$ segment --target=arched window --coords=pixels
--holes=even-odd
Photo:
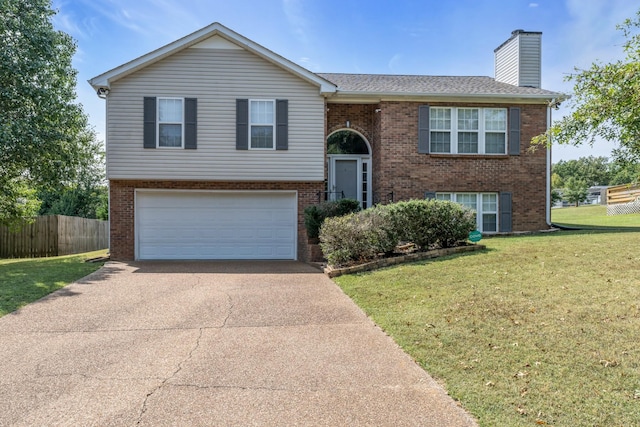
[[[330,135],[327,140],[327,154],[354,154],[365,155],[370,154],[367,144],[360,134],[349,130],[341,130]]]

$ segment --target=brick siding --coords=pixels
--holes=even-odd
[[[304,225],[304,210],[307,206],[318,203],[318,192],[324,190],[324,183],[320,182],[219,182],[193,181],[164,181],[130,180],[110,180],[110,255],[112,260],[129,261],[135,259],[135,234],[134,193],[135,189],[216,190],[298,190],[298,259],[302,261],[308,261],[310,256],[306,232]]]
[[[512,192],[513,231],[533,231],[548,228],[546,221],[546,151],[542,146],[531,152],[530,147],[531,138],[546,131],[546,105],[428,103],[432,106],[508,108],[514,106],[521,107],[521,144],[519,156],[501,155],[465,155],[419,154],[417,150],[418,140],[418,107],[425,103],[383,101],[378,104],[361,105],[341,104],[328,104],[327,123],[327,134],[344,127],[347,119],[353,129],[357,130],[367,138],[372,148],[373,184],[374,202],[387,202],[392,192],[394,201],[416,198],[424,198],[425,191],[446,192]]]

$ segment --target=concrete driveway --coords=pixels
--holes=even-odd
[[[476,426],[475,422],[385,334],[371,322],[335,284],[311,266],[294,262],[153,262],[128,264],[111,262],[97,272],[42,299],[0,319],[0,425],[97,425],[101,426],[170,425],[311,425]]]

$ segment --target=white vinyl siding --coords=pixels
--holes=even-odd
[[[519,85],[519,38],[515,37],[509,41],[496,52],[495,57],[495,79],[498,81],[517,86]]]
[[[498,231],[498,193],[436,193],[435,199],[444,200],[456,202],[476,212],[477,229],[485,233],[493,233]]]
[[[503,108],[470,108],[430,107],[430,153],[461,154],[506,154],[507,140],[507,110]]]
[[[522,86],[535,87],[539,88],[541,85],[541,38],[539,34],[522,34],[520,37],[520,66],[519,85]]]
[[[145,179],[267,181],[323,181],[324,175],[324,101],[319,92],[319,88],[251,53],[240,49],[211,49],[189,48],[113,83],[107,102],[107,166],[109,179]],[[198,106],[197,129],[198,145],[196,150],[143,150],[143,100],[144,96],[197,98]],[[287,99],[289,104],[288,139],[288,150],[236,150],[236,102],[237,98],[252,99]]]
[[[500,82],[507,83],[515,86],[540,88],[541,84],[541,34],[537,33],[520,33],[507,42],[496,51],[495,56],[495,79]]]

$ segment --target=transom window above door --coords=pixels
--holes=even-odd
[[[352,154],[365,155],[370,154],[369,149],[366,142],[358,133],[347,130],[341,130],[343,131],[338,131],[330,135],[327,140],[327,154]]]

